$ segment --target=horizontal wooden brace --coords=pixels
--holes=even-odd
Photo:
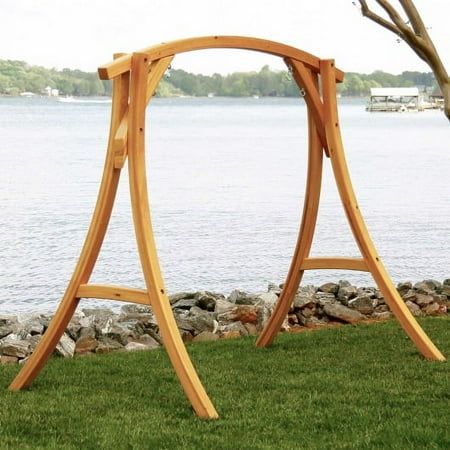
[[[348,270],[363,271],[368,272],[369,270],[366,263],[364,259],[359,258],[337,257],[320,257],[316,258],[305,258],[300,268],[302,270],[325,269],[337,269]]]
[[[145,290],[111,285],[89,284],[83,284],[78,287],[76,298],[94,298],[108,300],[115,300],[133,303],[148,305],[150,304],[150,300],[148,292]]]

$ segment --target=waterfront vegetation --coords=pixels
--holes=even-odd
[[[204,96],[211,95],[236,97],[261,96],[294,97],[299,95],[297,87],[287,71],[273,71],[267,66],[263,66],[260,71],[246,72],[237,72],[226,75],[222,75],[217,73],[210,76],[189,73],[180,69],[172,69],[168,71],[158,88],[157,95],[164,97],[184,95],[191,96]],[[84,72],[79,70],[65,69],[59,70],[29,65],[22,61],[0,60],[0,95],[18,95],[23,92],[42,94],[47,86],[59,90],[60,95],[87,96],[102,96],[111,94],[111,87],[110,82],[100,80],[96,72]],[[423,89],[433,89],[436,85],[433,73],[405,72],[399,75],[395,75],[380,71],[376,71],[370,74],[364,74],[348,72],[343,83],[339,85],[339,92],[344,96],[367,96],[371,87],[399,87],[418,86]]]
[[[189,351],[204,383],[221,416],[218,421],[204,421],[194,416],[180,388],[164,350],[98,355],[69,360],[53,358],[29,391],[11,394],[6,388],[19,369],[17,365],[0,367],[0,448],[34,449],[39,448],[126,448],[271,449],[275,448],[336,449],[394,448],[399,449],[449,449],[450,433],[447,414],[450,395],[449,362],[429,362],[421,358],[395,320],[374,324],[365,324],[282,335],[270,349],[254,349],[254,337],[189,344]],[[444,354],[450,355],[449,317],[423,318],[420,323]]]

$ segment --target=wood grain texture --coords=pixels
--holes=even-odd
[[[257,340],[256,346],[261,347],[265,347],[271,345],[276,336],[279,331],[293,301],[304,272],[302,269],[303,262],[309,255],[317,219],[321,188],[322,176],[323,155],[322,146],[313,115],[308,108],[308,128],[309,132],[308,163],[306,189],[302,219],[295,250],[291,262],[290,268],[281,294],[272,314]],[[315,85],[317,88],[317,75],[313,75]]]
[[[331,269],[346,270],[365,271],[369,271],[366,263],[364,259],[358,258],[334,257],[318,257],[314,258],[306,258],[303,262],[301,268],[303,270],[310,270]]]
[[[345,158],[341,136],[338,116],[336,94],[336,85],[334,77],[334,62],[331,60],[321,61],[321,73],[324,109],[325,127],[332,168],[342,203],[353,234],[363,257],[373,277],[384,297],[386,302],[402,327],[425,358],[432,360],[444,360],[445,358],[432,342],[417,322],[400,296],[392,282],[375,248],[365,224],[353,190],[348,169]]]
[[[129,181],[134,225],[139,254],[150,302],[151,297],[153,310],[160,329],[161,336],[170,359],[186,395],[198,416],[211,419],[219,417],[204,388],[193,366],[180,335],[166,291],[160,269],[152,227],[147,187],[145,157],[145,117],[148,70],[150,61],[145,53],[134,53],[132,61],[132,76],[130,100],[130,120],[128,137],[129,145]]]
[[[311,113],[314,119],[321,143],[326,155],[329,156],[324,126],[323,110],[323,106],[319,91],[314,77],[310,70],[308,70],[302,62],[291,58],[284,58],[286,65],[291,69],[293,78],[298,86],[304,90],[305,94],[304,99],[307,105],[308,109]]]
[[[128,127],[128,122],[129,110],[127,108],[118,127],[114,140],[114,164],[115,168],[123,168],[127,157]],[[146,103],[148,104],[152,98],[162,77],[173,59],[173,55],[169,57],[164,58],[152,62],[149,67],[146,95]]]
[[[80,285],[76,294],[77,298],[94,298],[108,300],[115,300],[140,304],[149,305],[149,295],[147,291],[142,289],[129,288],[120,286],[95,284],[83,284]]]
[[[96,205],[92,219],[83,248],[74,272],[63,298],[46,331],[33,353],[8,388],[15,391],[28,387],[37,376],[54,350],[74,313],[79,301],[77,294],[79,286],[88,282],[99,253],[104,238],[111,214],[120,175],[120,170],[114,168],[114,159],[113,142],[120,119],[128,105],[129,91],[129,73],[124,73],[113,81],[113,97],[110,132],[108,147],[104,170]]]
[[[203,36],[173,41],[156,45],[142,49],[138,53],[144,53],[150,61],[163,58],[185,52],[214,48],[230,48],[257,51],[270,54],[284,58],[287,57],[303,62],[307,67],[317,73],[320,71],[320,62],[319,58],[311,54],[290,46],[281,43],[258,38],[238,36]],[[132,55],[128,54],[118,59],[103,65],[98,68],[99,77],[102,79],[112,79],[121,74],[130,70]],[[335,76],[337,81],[341,82],[344,76],[343,72],[335,68]]]

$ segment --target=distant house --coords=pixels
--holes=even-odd
[[[59,90],[54,88],[52,88],[49,86],[47,86],[44,90],[47,96],[52,97],[58,97],[59,95]]]
[[[407,88],[402,87],[400,88],[370,88],[370,99],[366,109],[368,111],[395,111],[399,112],[410,111],[417,111],[422,110],[421,99],[419,95],[419,91],[417,87]]]

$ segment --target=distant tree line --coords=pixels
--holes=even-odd
[[[63,69],[62,70],[50,69],[38,66],[31,66],[22,61],[0,60],[0,94],[18,95],[22,92],[31,92],[37,94],[42,94],[47,86],[48,87],[59,90],[60,94],[64,95],[85,96],[96,96],[111,95],[111,83],[100,80],[97,74],[85,72],[79,70]]]
[[[217,96],[242,97],[255,96],[268,97],[296,97],[300,94],[288,71],[273,71],[266,65],[258,71],[246,72],[237,72],[226,75],[216,73],[210,76],[189,73],[180,69],[170,69],[161,81],[157,91],[157,96],[166,97],[182,95],[193,96],[206,96],[210,94]],[[60,95],[87,96],[106,96],[111,95],[111,82],[100,80],[95,72],[90,73],[78,70],[64,69],[60,70],[48,69],[38,66],[31,66],[22,61],[0,60],[0,94],[7,95],[17,95],[23,92],[44,93],[46,87],[59,90]],[[401,87],[417,86],[430,89],[436,85],[435,79],[432,73],[410,72],[406,71],[399,75],[395,75],[380,71],[376,71],[370,74],[364,74],[347,72],[343,83],[339,85],[339,92],[344,96],[367,96],[371,87]]]

